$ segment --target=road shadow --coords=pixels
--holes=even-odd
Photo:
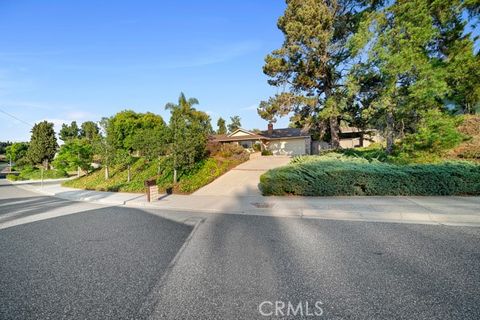
[[[137,318],[144,299],[163,274],[191,231],[191,227],[178,223],[132,208],[107,207],[20,225],[0,230],[0,284],[0,319],[7,319],[72,318],[97,319],[103,318],[118,319],[130,319]],[[46,199],[33,199],[37,205]]]

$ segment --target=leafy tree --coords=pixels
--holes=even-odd
[[[91,164],[93,160],[93,147],[91,143],[86,139],[75,139],[71,139],[66,142],[61,146],[57,156],[53,162],[54,168],[66,171],[73,170],[77,170],[77,175],[80,176],[82,170],[88,173],[91,169]]]
[[[6,147],[6,156],[7,160],[11,160],[12,162],[16,162],[26,156],[28,149],[28,143],[22,142],[16,142]]]
[[[62,124],[62,127],[59,133],[59,136],[61,140],[65,142],[72,139],[78,138],[80,134],[80,130],[77,125],[76,121],[72,121],[70,125],[64,124]]]
[[[131,110],[126,110],[116,114],[109,119],[107,130],[107,137],[108,143],[117,149],[124,149],[131,152],[134,151],[134,139],[136,132],[142,129],[147,128],[164,127],[165,123],[161,117],[152,113],[137,113]]]
[[[241,119],[237,114],[236,116],[230,117],[230,119],[231,123],[227,125],[229,133],[233,132],[238,129],[241,128]]]
[[[339,147],[339,119],[345,104],[346,89],[345,85],[352,53],[346,44],[355,33],[362,16],[367,12],[374,10],[381,1],[343,0],[332,1],[316,0],[288,0],[284,15],[278,19],[278,28],[283,32],[285,39],[281,48],[274,51],[265,58],[264,73],[270,77],[269,84],[289,90],[260,103],[258,112],[261,117],[273,123],[277,117],[293,113],[293,122],[314,132],[323,131],[327,121],[330,129],[330,140],[333,147]]]
[[[446,81],[449,87],[446,97],[447,101],[454,104],[457,110],[463,113],[475,113],[480,106],[480,67],[480,55],[475,54],[474,45],[474,40],[478,40],[478,36],[474,36],[466,27],[471,21],[466,19],[466,12],[470,12],[470,16],[476,16],[480,7],[480,3],[476,0],[471,1],[457,0],[427,0],[434,25],[438,32],[434,40],[434,47],[437,57],[445,68]],[[476,9],[474,4],[476,1]]]
[[[165,109],[170,110],[171,114],[169,128],[169,134],[170,154],[173,159],[174,179],[175,184],[177,181],[178,170],[189,170],[198,161],[205,157],[206,153],[206,147],[208,136],[211,131],[210,117],[205,113],[197,110],[192,106],[198,104],[198,100],[194,98],[187,99],[183,93],[181,93],[177,104],[171,103],[166,104]]]
[[[374,83],[371,92],[371,98],[367,104],[363,104],[363,111],[375,117],[380,128],[385,132],[388,153],[392,153],[395,139],[417,130],[417,124],[428,111],[443,108],[446,103],[453,103],[464,112],[472,112],[479,101],[480,93],[478,86],[480,78],[478,68],[479,57],[474,55],[471,35],[464,30],[465,22],[461,19],[466,6],[464,1],[431,0],[419,0],[405,1],[395,1],[390,5],[366,16],[359,31],[350,43],[352,50],[364,55],[366,51],[358,51],[359,46],[367,49],[369,58],[367,64],[370,68],[363,68],[363,73],[356,73],[355,79],[369,78],[373,74],[380,84]]]
[[[12,146],[12,142],[8,141],[5,142],[1,141],[0,142],[0,154],[5,154],[6,150],[6,147],[10,146],[11,144]]]
[[[56,151],[58,147],[57,141],[55,136],[54,125],[55,124],[45,121],[33,125],[31,138],[28,150],[26,155],[29,161],[33,164],[43,164],[46,169],[50,168],[49,167],[49,162],[54,158]]]
[[[114,159],[115,163],[123,166],[127,168],[127,182],[131,182],[131,165],[135,162],[135,158],[133,157],[129,151],[120,149],[116,150],[115,157]]]
[[[115,158],[116,152],[115,148],[105,136],[99,134],[93,142],[93,146],[94,154],[98,156],[98,159],[102,165],[104,169],[104,175],[105,181],[109,179],[110,166],[113,164]],[[102,118],[99,124],[103,132],[108,132],[109,122],[110,124],[110,118]]]
[[[227,133],[226,122],[221,116],[217,121],[217,126],[218,128],[216,133],[219,134],[225,134]]]
[[[154,128],[144,128],[136,131],[133,137],[132,141],[132,145],[133,149],[139,152],[139,154],[149,160],[152,160],[166,154],[167,150],[167,137],[168,131],[165,126],[158,126]]]
[[[97,136],[98,136],[100,131],[98,126],[95,122],[91,121],[87,121],[82,123],[80,133],[80,137],[85,138],[90,141],[91,141],[95,140]]]

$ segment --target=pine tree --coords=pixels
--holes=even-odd
[[[271,78],[268,84],[288,90],[261,103],[258,112],[261,117],[271,122],[275,121],[277,116],[284,116],[293,112],[293,122],[303,127],[309,128],[313,133],[323,130],[326,121],[330,128],[331,144],[334,148],[339,146],[339,119],[345,104],[345,84],[348,73],[348,63],[351,58],[351,53],[347,44],[349,39],[356,31],[361,17],[367,12],[374,9],[382,1],[371,1],[339,0],[335,1],[315,0],[287,0],[287,7],[284,14],[278,21],[278,28],[283,32],[285,39],[282,47],[274,51],[266,57],[263,69],[264,73]]]

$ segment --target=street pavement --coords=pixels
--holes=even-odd
[[[27,216],[32,217],[51,211],[63,211],[65,215],[49,219],[27,223],[0,230],[0,319],[134,319],[138,317],[145,298],[164,273],[191,231],[191,227],[131,208],[105,207],[83,203],[79,203],[32,194],[9,186],[0,186],[0,224]]]
[[[17,187],[0,185],[0,319],[271,319],[317,318],[322,319],[480,319],[480,228],[454,226],[313,219],[290,217],[165,211],[154,208],[119,207],[72,201],[33,193]]]
[[[180,319],[255,319],[284,318],[278,312],[276,316],[270,302],[301,304],[305,307],[320,301],[324,319],[480,319],[480,228],[474,228],[403,224],[314,220],[232,215],[217,215],[200,226],[158,293],[158,303],[153,310],[153,318]],[[264,302],[262,312],[272,317],[263,317],[258,308]]]

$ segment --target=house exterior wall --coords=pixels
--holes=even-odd
[[[343,148],[351,148],[360,147],[360,138],[349,138],[347,139],[340,139],[340,147]]]
[[[283,139],[273,140],[269,141],[267,148],[275,155],[299,155],[308,154],[306,144],[309,139],[303,138],[305,137],[301,137],[297,139]],[[310,145],[309,141],[307,145]]]
[[[322,141],[312,141],[311,144],[311,154],[316,155],[317,155],[323,150],[327,150],[332,148],[330,144],[328,142]]]

